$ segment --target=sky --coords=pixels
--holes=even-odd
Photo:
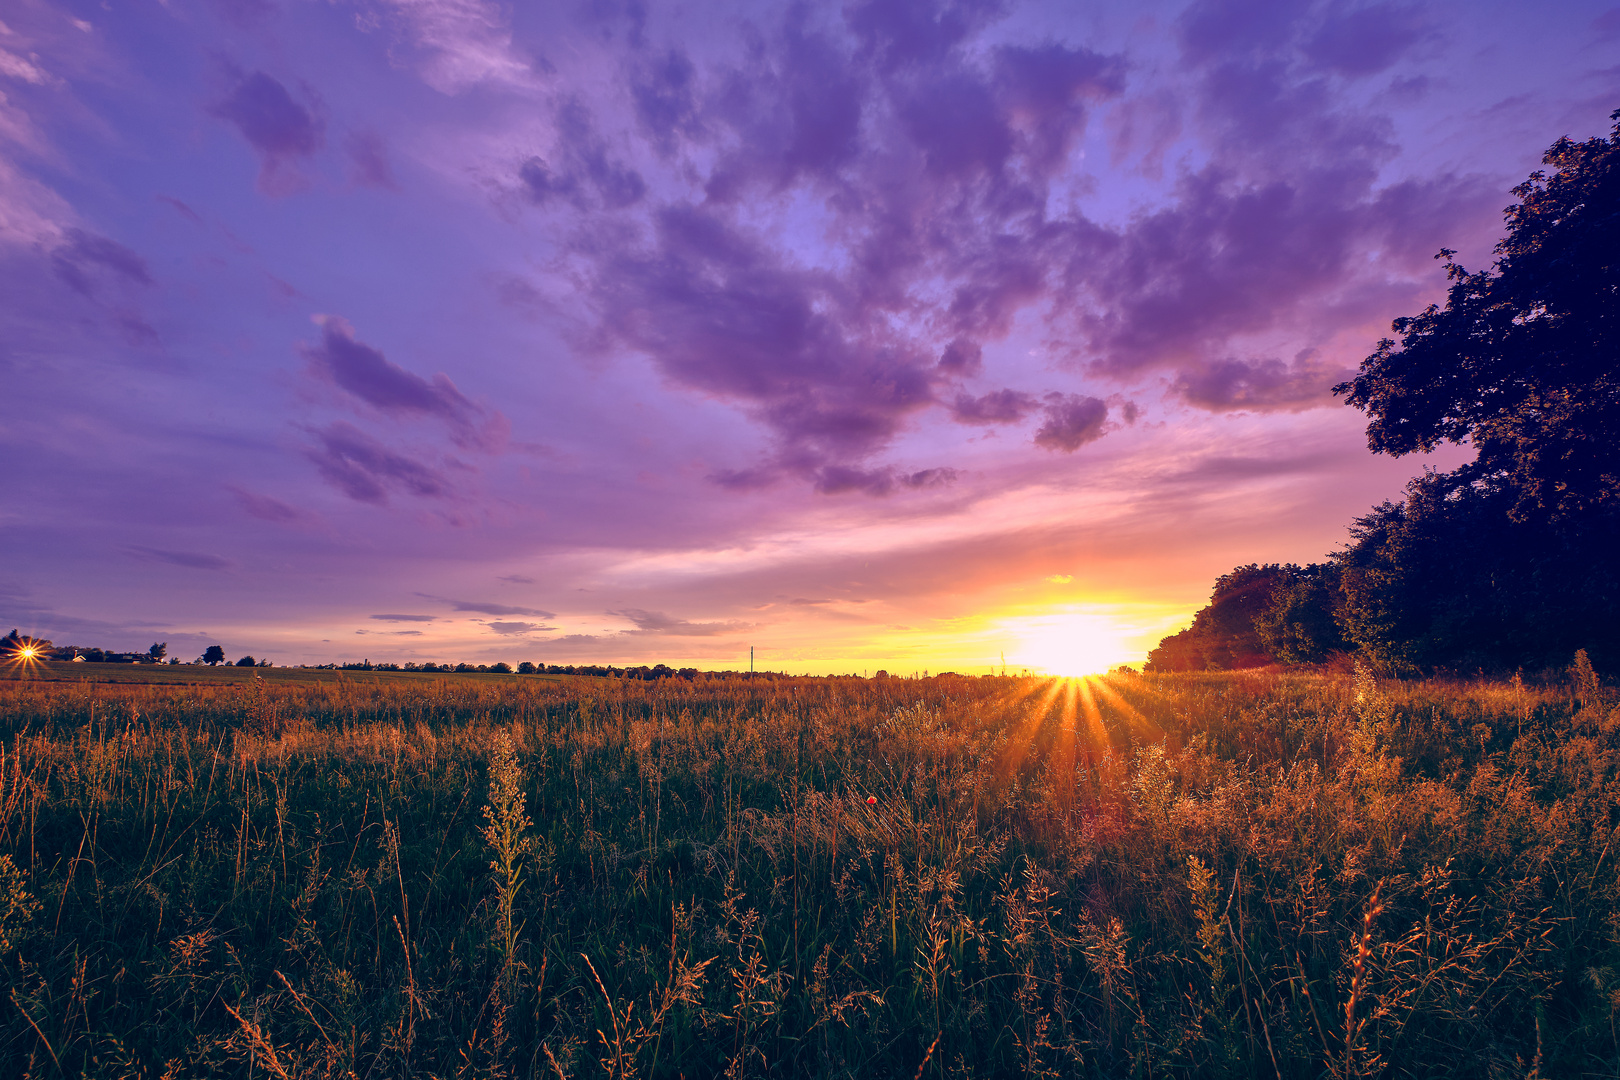
[[[209,643],[283,664],[359,661],[604,663],[743,668],[809,673],[1099,669],[1140,660],[1206,602],[1214,577],[1244,563],[1319,561],[1346,540],[1345,526],[1423,471],[1466,461],[1466,447],[1398,461],[1367,452],[1363,417],[1331,394],[1398,318],[1445,298],[1440,247],[1471,269],[1488,265],[1511,194],[1556,138],[1605,135],[1620,98],[1620,6],[1566,0],[1526,9],[1510,3],[1063,2],[880,0],[824,3],[418,0],[0,0],[0,544],[0,622],[64,644],[198,656]]]

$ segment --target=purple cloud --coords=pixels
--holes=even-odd
[[[321,147],[324,140],[323,125],[313,113],[297,102],[280,82],[262,71],[256,71],[239,78],[227,96],[210,110],[216,117],[230,122],[258,153],[262,162],[258,187],[267,194],[286,194],[297,182],[286,170],[296,159],[312,157]]]
[[[514,621],[492,621],[485,624],[497,634],[506,635],[516,635],[557,630],[557,627],[530,622]]]
[[[380,135],[373,131],[353,132],[346,141],[345,148],[349,159],[351,180],[361,186],[390,190],[398,190],[385,143]]]
[[[489,602],[448,599],[419,593],[423,598],[436,600],[448,604],[453,611],[506,616],[517,615],[548,619],[556,618],[555,613],[526,607]]]
[[[1038,406],[1037,400],[1028,394],[1010,389],[1004,389],[975,397],[964,394],[957,396],[951,410],[952,418],[960,423],[989,425],[1018,423]]]
[[[1077,395],[1053,393],[1046,396],[1048,404],[1043,407],[1047,419],[1034,435],[1034,443],[1044,449],[1072,453],[1087,443],[1102,437],[1108,412],[1107,403],[1097,398]]]
[[[464,397],[442,372],[429,381],[389,362],[382,352],[356,340],[351,324],[338,316],[317,316],[322,332],[319,344],[299,346],[301,352],[309,362],[311,373],[390,415],[430,415],[447,422],[457,445],[473,449],[498,450],[504,442],[509,427],[500,413],[487,412]]]
[[[308,520],[312,517],[306,512],[274,498],[258,494],[236,486],[227,486],[229,490],[235,495],[245,512],[254,518],[280,524],[292,524]]]
[[[384,504],[390,491],[401,491],[421,497],[449,497],[454,489],[443,476],[419,462],[395,453],[351,424],[339,420],[323,430],[312,432],[319,444],[306,449],[306,456],[314,463],[323,478],[356,501]]]
[[[1175,389],[1191,404],[1214,411],[1241,409],[1260,411],[1276,409],[1296,410],[1315,407],[1328,400],[1331,386],[1348,377],[1350,369],[1328,368],[1312,355],[1306,354],[1296,358],[1293,367],[1277,359],[1243,361],[1227,358],[1179,374],[1174,384]]]
[[[433,622],[436,617],[429,615],[404,614],[373,614],[368,617],[374,620],[393,622]]]
[[[81,295],[91,298],[95,291],[93,280],[99,277],[145,286],[153,283],[146,261],[127,247],[107,238],[76,228],[68,228],[64,234],[65,241],[51,252],[52,267],[60,278]]]
[[[634,624],[636,629],[619,632],[626,635],[647,635],[656,634],[680,637],[710,637],[738,633],[752,629],[752,624],[733,622],[696,623],[668,616],[662,612],[655,612],[635,609],[605,612],[610,616],[626,619]]]
[[[1319,65],[1342,75],[1357,77],[1370,75],[1386,70],[1409,48],[1431,32],[1416,8],[1391,4],[1374,4],[1360,9],[1333,12],[1303,45],[1304,54]]]
[[[540,157],[531,157],[519,168],[518,175],[528,197],[535,205],[544,206],[555,199],[564,199],[580,210],[601,209],[620,210],[638,203],[646,190],[646,183],[637,171],[611,159],[605,144],[595,132],[587,109],[579,101],[570,101],[558,111],[558,149],[550,162]]]

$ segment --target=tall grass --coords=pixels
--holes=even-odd
[[[1079,684],[997,679],[708,681],[387,679],[155,687],[0,681],[0,1076],[457,1076],[1538,1076],[1620,1074],[1620,850],[1620,709],[1595,677],[1580,671],[1569,684],[1385,682],[1368,675],[1115,676]]]

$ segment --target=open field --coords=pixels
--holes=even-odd
[[[1620,709],[1593,680],[1538,686],[1241,673],[1046,681],[1004,679],[679,681],[140,667],[131,675],[188,675],[175,685],[0,680],[0,1074],[11,1076],[1244,1076],[1615,1076],[1620,1069],[1620,850]]]

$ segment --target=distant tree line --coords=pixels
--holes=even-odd
[[[1383,503],[1349,525],[1350,542],[1318,565],[1244,565],[1217,579],[1210,601],[1188,629],[1164,639],[1148,658],[1149,670],[1174,671],[1320,662],[1348,650],[1396,670],[1505,670],[1559,667],[1581,648],[1600,669],[1620,664],[1620,347],[1620,114],[1609,138],[1556,142],[1543,158],[1552,171],[1537,171],[1512,192],[1519,201],[1505,211],[1508,229],[1490,269],[1470,274],[1443,249],[1450,286],[1446,304],[1393,322],[1393,332],[1336,392],[1369,415],[1369,448],[1395,456],[1428,451],[1445,441],[1474,447],[1475,460],[1451,472],[1430,471],[1409,483],[1403,500]]]
[[[26,646],[40,660],[98,663],[142,663],[178,665],[183,662],[177,658],[167,656],[168,642],[154,642],[145,652],[120,652],[101,648],[72,645],[57,646],[49,640],[27,636],[14,629],[10,634],[0,639],[0,656],[15,656]],[[213,666],[227,661],[223,648],[218,645],[210,645],[192,664]],[[260,660],[248,655],[236,661],[234,666],[274,666],[267,660]]]

